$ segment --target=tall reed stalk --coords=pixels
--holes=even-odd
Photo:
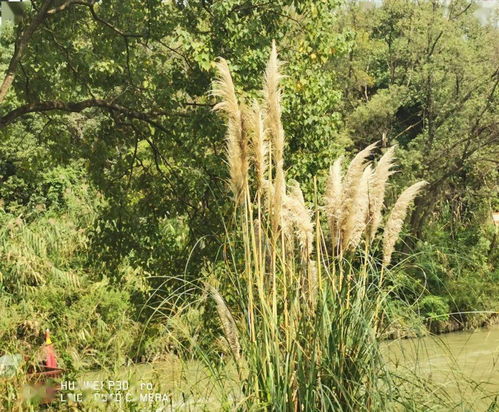
[[[389,264],[407,209],[423,183],[417,183],[405,191],[397,202],[386,225],[383,266],[379,265],[373,257],[376,243],[374,239],[383,220],[385,186],[392,171],[395,148],[389,148],[375,168],[368,159],[374,154],[377,144],[372,144],[356,155],[347,167],[344,177],[341,157],[332,165],[323,201],[316,192],[312,210],[304,197],[298,182],[286,182],[284,166],[285,137],[281,117],[280,64],[274,43],[264,77],[263,100],[247,106],[241,97],[237,97],[227,63],[223,59],[218,63],[219,77],[215,84],[214,94],[223,100],[215,106],[225,113],[227,121],[227,151],[231,185],[238,210],[236,237],[240,236],[243,252],[234,275],[239,311],[221,316],[228,342],[238,346],[231,351],[248,367],[243,389],[248,408],[289,411],[386,410],[390,397],[390,382],[380,357],[375,327],[383,306],[384,293],[381,273]],[[216,292],[215,296],[219,307],[228,310]],[[237,326],[239,338],[235,340],[233,328]],[[245,115],[240,107],[251,107]]]

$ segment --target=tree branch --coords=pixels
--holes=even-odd
[[[62,11],[74,4],[88,6],[92,7],[97,1],[98,0],[81,1],[83,0],[68,0],[59,6],[54,8],[47,11],[47,15],[52,15]]]
[[[91,7],[95,4],[97,0],[90,0],[86,1],[80,0],[66,0],[60,5],[51,9],[50,7],[54,0],[44,0],[40,8],[27,27],[16,40],[15,44],[14,53],[11,59],[5,76],[1,86],[0,87],[0,105],[3,101],[13,82],[15,77],[17,68],[24,54],[27,45],[31,39],[34,33],[43,21],[49,16],[56,14],[64,10],[74,4],[83,5]]]
[[[110,23],[99,16],[97,14],[94,8],[94,4],[92,4],[96,2],[91,2],[93,3],[89,5],[89,8],[93,18],[98,22],[99,22],[121,36],[123,36],[125,39],[129,37],[136,38],[140,38],[145,37],[141,34],[131,33],[126,33],[124,32],[120,29]]]
[[[0,87],[0,104],[2,103],[13,82],[18,65],[24,53],[26,47],[32,36],[35,31],[45,18],[51,4],[53,0],[45,0],[36,15],[28,26],[16,40],[15,44],[14,53],[11,59],[5,76],[1,86]]]
[[[101,99],[89,99],[78,102],[50,101],[30,103],[19,107],[13,110],[0,118],[0,130],[25,115],[31,113],[36,113],[52,111],[79,112],[92,107],[105,109],[112,112],[122,114],[130,118],[140,120],[154,127],[163,132],[173,136],[168,130],[151,117],[164,114],[160,112],[150,113],[139,112],[113,102]],[[175,138],[175,142],[183,148],[183,142]]]

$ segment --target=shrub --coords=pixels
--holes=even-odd
[[[421,314],[426,320],[430,322],[437,321],[445,321],[449,319],[449,306],[445,299],[438,296],[430,295],[422,298],[419,304],[419,309]]]

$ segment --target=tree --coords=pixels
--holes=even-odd
[[[53,1],[33,1],[33,9],[15,32],[13,56],[6,74],[5,98],[0,107],[0,132],[4,137],[17,126],[36,135],[50,146],[52,156],[62,162],[80,158],[86,159],[89,176],[110,201],[94,238],[97,257],[106,262],[109,272],[127,255],[137,265],[155,273],[176,272],[200,238],[205,239],[205,252],[196,247],[191,270],[196,277],[203,254],[213,255],[226,207],[220,200],[226,192],[226,174],[222,159],[225,145],[222,125],[212,112],[211,83],[213,76],[213,62],[219,55],[229,60],[237,83],[249,101],[261,87],[260,73],[265,64],[272,39],[276,40],[290,76],[301,79],[299,83],[286,82],[285,91],[289,96],[285,109],[293,161],[287,166],[292,176],[308,174],[330,163],[341,145],[334,138],[340,123],[336,110],[341,95],[335,90],[335,73],[322,69],[332,66],[344,47],[342,36],[329,30],[335,19],[336,1],[315,2],[311,1],[201,1],[185,2],[151,0],[144,4],[136,2]]]
[[[378,139],[385,133],[384,143],[398,143],[403,151],[406,166],[412,173],[403,175],[399,179],[424,178],[430,182],[428,195],[418,199],[411,221],[414,232],[420,238],[423,234],[423,229],[442,205],[449,203],[451,208],[449,219],[468,219],[497,194],[497,159],[499,152],[499,137],[497,105],[499,76],[497,54],[498,33],[494,26],[482,26],[474,15],[474,8],[463,1],[452,1],[448,7],[436,1],[418,3],[402,0],[389,0],[378,9],[371,10],[353,7],[344,15],[344,22],[353,26],[356,39],[343,63],[342,77],[347,88],[345,105],[348,116],[348,127],[363,144],[366,138]],[[482,212],[479,217],[483,221],[484,216]]]

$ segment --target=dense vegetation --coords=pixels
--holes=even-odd
[[[0,35],[0,67],[5,79],[0,87],[0,332],[1,352],[18,352],[32,356],[41,329],[50,328],[67,369],[73,371],[161,359],[169,354],[201,351],[205,356],[230,351],[220,338],[224,331],[215,315],[221,293],[234,313],[248,313],[242,298],[250,290],[235,279],[253,245],[241,246],[249,226],[234,209],[226,157],[226,124],[212,109],[220,100],[211,92],[219,56],[228,60],[237,94],[249,104],[262,98],[262,77],[274,39],[282,62],[282,125],[285,137],[283,167],[288,182],[299,181],[308,207],[315,212],[321,209],[329,168],[340,155],[350,159],[371,143],[378,142],[368,160],[377,160],[393,146],[399,164],[386,191],[386,205],[393,205],[404,187],[419,180],[428,182],[409,214],[384,283],[384,291],[353,288],[383,300],[382,308],[356,308],[371,313],[382,336],[410,335],[485,324],[499,309],[498,235],[490,214],[498,209],[498,28],[477,22],[472,5],[456,0],[445,7],[436,1],[387,0],[379,8],[330,0],[226,1],[123,1],[117,2],[37,0],[19,25],[3,24]],[[304,338],[328,316],[344,316],[344,308],[334,304],[332,289],[322,289],[321,316],[300,324]],[[349,269],[377,279],[382,247],[373,247],[369,258],[349,257]],[[389,399],[372,399],[357,388],[338,392],[331,405],[386,404]],[[245,390],[259,394],[252,402],[295,395],[273,393],[280,386],[250,380]],[[296,389],[300,396],[327,409],[327,382],[322,381],[324,392],[311,393],[306,385]],[[257,369],[266,365],[250,330],[246,347]],[[273,335],[281,319],[263,318],[264,339]],[[368,365],[378,362],[375,350],[358,354]],[[347,334],[362,328],[354,311]],[[353,386],[362,382],[362,372],[351,368]],[[371,335],[354,335],[372,349]],[[267,356],[281,356],[280,348],[269,346]],[[332,352],[314,358],[320,365]],[[275,369],[276,377],[296,379]],[[296,351],[296,357],[309,359],[310,354]],[[316,387],[319,374],[306,382]],[[206,299],[207,284],[214,298]],[[357,294],[352,301],[364,304]]]

